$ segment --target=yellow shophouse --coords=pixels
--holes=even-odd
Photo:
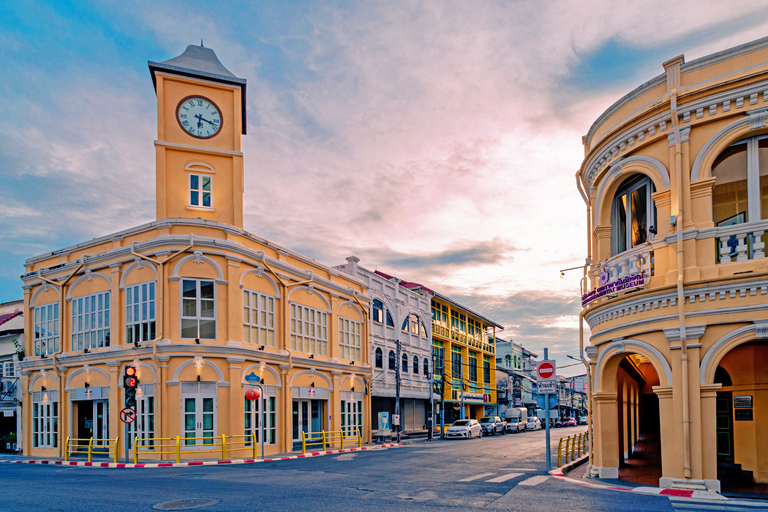
[[[267,454],[292,451],[305,432],[328,430],[361,431],[364,440],[370,439],[368,337],[368,291],[362,281],[243,230],[243,158],[240,135],[245,133],[246,81],[228,72],[211,49],[190,45],[182,55],[161,63],[148,63],[157,96],[156,185],[157,220],[26,260],[23,280],[25,315],[25,357],[22,363],[24,455],[61,458],[68,438],[95,439],[94,445],[114,446],[124,456],[127,436],[130,453],[134,439],[180,438],[182,458],[224,436],[255,435]],[[118,416],[125,403],[123,379],[126,366],[138,368],[137,419],[125,427]],[[257,383],[264,392],[261,400],[245,400],[244,393]],[[152,441],[141,458],[168,458],[152,452]],[[230,452],[232,457],[247,457],[253,448]]]
[[[435,292],[432,301],[433,322],[432,327],[432,340],[434,363],[434,377],[438,388],[443,390],[442,398],[439,394],[434,398],[439,402],[444,401],[443,419],[446,425],[458,419],[467,418],[481,419],[487,412],[494,412],[497,405],[495,345],[489,342],[496,339],[496,332],[503,330],[502,326],[445,296]]]

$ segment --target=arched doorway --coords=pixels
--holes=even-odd
[[[662,475],[660,434],[659,400],[652,387],[659,385],[659,375],[648,359],[638,354],[630,354],[623,357],[619,363],[616,376],[617,380],[618,433],[619,449],[619,478],[633,482],[657,486]]]
[[[737,345],[726,352],[717,364],[713,381],[722,385],[717,394],[716,417],[717,455],[717,472],[723,492],[768,492],[768,428],[766,424],[768,417],[768,370],[764,363],[768,358],[768,342],[757,340]]]
[[[592,472],[602,478],[620,478],[648,485],[657,486],[662,475],[662,442],[671,440],[663,437],[660,420],[661,414],[670,413],[672,372],[667,361],[654,347],[640,340],[621,340],[610,344],[599,354],[595,376],[594,411],[594,454]]]

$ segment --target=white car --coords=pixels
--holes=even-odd
[[[540,419],[537,417],[528,417],[527,425],[526,426],[526,430],[540,430],[542,427]]]
[[[461,438],[470,439],[474,437],[482,437],[482,429],[479,422],[474,419],[462,419],[455,422],[446,430],[446,438]]]

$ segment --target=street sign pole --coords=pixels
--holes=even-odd
[[[550,395],[546,393],[545,398],[545,405],[546,437],[546,470],[548,474],[551,470],[550,438]],[[544,348],[544,360],[548,360],[548,348]]]

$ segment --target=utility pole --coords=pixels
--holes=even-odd
[[[445,439],[445,426],[444,419],[445,397],[445,380],[444,362],[444,358],[443,358],[440,366],[441,370],[441,386],[440,390],[441,400],[440,412],[441,432],[441,439]]]
[[[434,353],[432,356],[432,373],[428,372],[426,377],[428,381],[429,385],[429,402],[430,406],[429,415],[427,423],[428,435],[428,441],[432,441],[433,439],[434,410],[433,394],[434,388],[434,373],[435,369],[434,358]]]
[[[459,358],[460,364],[459,366],[460,370],[460,378],[461,406],[460,410],[461,418],[459,419],[465,419],[464,396],[464,389],[465,387],[463,375],[463,355],[459,354]]]
[[[401,348],[400,341],[398,338],[396,341],[396,392],[395,415],[398,419],[398,424],[396,425],[397,441],[399,444],[401,436],[401,427],[402,419],[400,416],[400,399],[401,377],[401,354],[400,352]]]
[[[546,470],[548,474],[551,469],[550,437],[550,398],[551,394],[544,394],[544,398],[546,429]],[[548,360],[548,348],[544,348],[544,360]]]

